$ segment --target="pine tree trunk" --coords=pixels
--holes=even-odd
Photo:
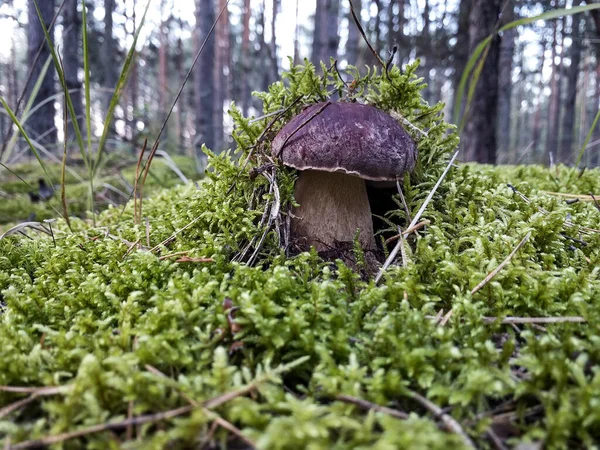
[[[81,17],[78,11],[79,0],[67,0],[63,12],[63,63],[65,78],[70,94],[79,129],[84,133],[83,122],[82,84],[79,80],[78,74],[82,66],[82,52],[80,51],[81,33]],[[72,140],[75,138],[75,134],[73,124],[69,121],[68,134],[68,138]]]
[[[460,2],[458,18],[458,28],[456,36],[456,44],[453,50],[454,58],[454,74],[453,87],[455,95],[458,90],[459,84],[469,57],[469,14],[473,0],[461,0]],[[461,116],[464,111],[464,100],[461,109]],[[453,120],[458,123],[459,117],[454,117]]]
[[[410,47],[405,34],[404,29],[406,21],[405,20],[405,0],[395,0],[398,6],[397,19],[395,35],[395,42],[398,47],[397,64],[401,66],[404,62],[408,60],[408,56]]]
[[[348,18],[348,40],[346,46],[346,59],[348,64],[360,67],[359,59],[360,55],[360,45],[362,37],[361,36],[357,24],[356,24],[351,11],[349,11]],[[362,4],[362,0],[353,0],[354,9],[359,21],[361,18]]]
[[[33,109],[38,103],[46,102],[26,121],[26,126],[31,138],[46,146],[54,146],[57,142],[57,133],[54,122],[56,112],[53,100],[45,101],[56,94],[56,89],[54,78],[55,71],[51,66],[45,75],[33,104]],[[29,0],[28,9],[28,70],[32,75],[27,94],[25,98],[28,99],[31,95],[31,90],[38,79],[44,65],[50,56],[50,53],[33,0]],[[48,30],[55,13],[54,0],[38,2],[43,22]],[[42,50],[36,64],[34,65],[36,54],[41,46]],[[54,35],[53,29],[49,31],[52,40]]]
[[[301,0],[296,0],[295,19],[294,47],[293,61],[294,65],[300,64],[299,45],[299,34],[300,30],[299,17],[299,1]]]
[[[567,81],[567,89],[564,110],[564,116],[562,126],[562,137],[560,157],[559,160],[565,163],[569,163],[573,162],[574,151],[575,121],[575,116],[577,93],[577,88],[579,76],[579,68],[581,60],[582,47],[581,32],[582,18],[578,15],[572,16],[571,35],[571,45],[569,51],[570,65],[566,73]]]
[[[498,121],[498,154],[506,156],[510,150],[511,136],[511,101],[513,81],[512,80],[514,48],[517,35],[517,29],[513,28],[503,32],[500,43],[499,52],[499,65]],[[508,6],[503,15],[503,23],[508,23],[514,19],[514,9]]]
[[[280,0],[273,0],[272,4],[272,8],[271,37],[270,53],[271,63],[271,82],[276,82],[279,78],[279,68],[277,48],[276,31],[276,25],[277,17],[279,12]]]
[[[103,110],[103,117],[105,118],[119,77],[118,66],[115,62],[118,52],[113,30],[113,13],[115,9],[115,0],[104,0],[105,17],[104,18],[104,38],[102,51],[103,69],[103,87],[107,90],[104,94]],[[114,134],[114,119],[110,126],[110,134]]]
[[[558,140],[558,122],[560,102],[560,79],[559,69],[560,65],[557,61],[560,57],[558,50],[558,21],[554,21],[553,26],[552,52],[551,60],[552,70],[550,86],[551,88],[546,135],[546,146],[544,154],[544,164],[557,160]]]
[[[250,0],[244,0],[243,17],[242,47],[241,54],[242,73],[241,100],[242,109],[245,115],[249,115],[249,109],[251,105],[250,76],[251,69],[250,50],[250,38],[249,40],[250,32]]]
[[[496,162],[496,129],[497,123],[499,39],[494,39],[490,45],[486,60],[478,82],[473,100],[470,106],[469,115],[464,137],[465,158],[468,160],[492,164]],[[469,19],[469,49],[471,54],[481,41],[491,34],[498,20],[503,0],[474,0]]]
[[[168,56],[169,52],[168,33],[168,25],[165,20],[161,20],[161,23],[159,27],[159,38],[158,61],[158,79],[159,89],[158,120],[162,121],[166,115],[168,107],[167,105],[169,89],[168,78]],[[168,138],[168,126],[164,130],[162,139],[164,143]],[[162,0],[160,8],[161,14],[162,15],[166,9],[165,0]]]
[[[215,87],[213,66],[215,62],[215,37],[211,36],[199,58],[194,75],[196,102],[196,116],[195,125],[196,129],[195,142],[197,167],[199,171],[203,170],[205,157],[201,151],[203,142],[210,149],[215,149],[214,119],[214,93]],[[196,9],[196,25],[198,50],[206,38],[215,19],[214,4],[212,0],[197,0]]]
[[[229,18],[228,11],[226,7],[226,0],[219,0],[218,4],[219,12],[225,8],[223,13],[216,26],[215,32],[216,34],[216,52],[214,64],[214,82],[215,86],[214,101],[214,135],[215,146],[214,150],[220,151],[223,147],[224,133],[224,106],[227,88],[226,76],[226,68],[228,64],[229,30]]]
[[[339,36],[338,31],[339,22],[338,24],[339,0],[317,0],[317,5],[315,15],[315,28],[313,42],[313,51],[311,61],[319,68],[321,61],[328,66],[331,58],[337,59],[338,54]]]

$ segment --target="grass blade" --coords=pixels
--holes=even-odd
[[[37,95],[51,63],[51,57],[48,57],[30,93],[30,96],[23,111],[19,120],[22,125],[26,122],[29,117],[37,108],[42,106],[48,99],[37,104],[35,109],[31,110],[33,103]],[[0,161],[5,162],[9,160],[11,156],[18,139],[18,132],[15,131],[11,136],[3,151],[0,154]]]
[[[578,167],[584,155],[586,149],[592,137],[594,131],[600,119],[600,110],[599,110],[596,115],[594,120],[589,131],[583,144],[582,147],[579,152],[575,165],[575,167]]]
[[[143,26],[150,4],[151,0],[148,0],[142,18],[134,36],[133,42],[125,60],[124,65],[121,71],[119,78],[109,105],[108,111],[104,120],[104,128],[100,140],[96,160],[92,162],[92,176],[95,176],[96,173],[103,155],[104,149],[114,112],[126,83],[130,71],[131,65],[134,59],[136,52],[136,46],[138,38]]]
[[[46,176],[48,183],[52,186],[53,184],[52,179],[46,167],[37,150],[33,144],[31,140],[16,116],[2,96],[0,96],[0,101],[11,119],[23,136],[30,148],[43,170]]]

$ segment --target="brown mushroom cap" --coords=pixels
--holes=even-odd
[[[344,173],[357,176],[363,179],[377,181],[391,181],[414,169],[417,157],[417,150],[415,142],[396,120],[386,113],[374,107],[355,103],[332,102],[314,104],[295,117],[277,134],[272,143],[272,152],[287,166],[300,170],[313,170]]]

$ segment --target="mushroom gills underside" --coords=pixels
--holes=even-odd
[[[340,244],[352,243],[355,238],[357,230],[360,230],[359,241],[364,250],[376,250],[371,211],[365,181],[359,177],[338,173],[310,170],[301,171],[295,187],[295,199],[300,206],[293,208],[292,232],[298,246],[307,248],[313,246],[320,252],[339,248]]]

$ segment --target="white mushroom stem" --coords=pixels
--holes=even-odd
[[[358,229],[360,230],[359,241],[364,250],[376,249],[370,206],[364,179],[344,174],[310,170],[301,171],[295,187],[295,199],[301,205],[293,210],[294,218],[292,224],[292,231],[296,237],[320,251],[337,248],[337,242],[353,242]]]

